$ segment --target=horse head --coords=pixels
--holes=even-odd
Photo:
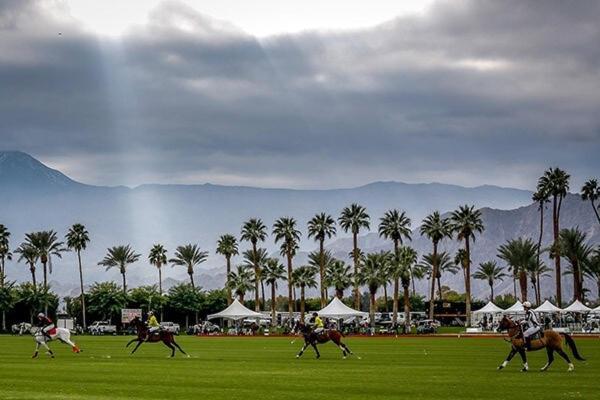
[[[509,317],[505,315],[500,322],[497,329],[499,332],[504,330],[508,330],[516,326],[515,322]]]

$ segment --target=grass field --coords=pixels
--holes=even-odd
[[[57,343],[51,343],[57,358],[51,359],[42,354],[40,359],[32,360],[33,342],[30,337],[0,336],[0,399],[201,399],[362,399],[528,399],[599,399],[597,380],[600,373],[600,339],[576,339],[580,352],[589,359],[586,363],[576,362],[576,372],[566,373],[566,363],[557,358],[550,371],[542,373],[537,370],[545,363],[545,353],[538,352],[530,355],[530,373],[521,373],[518,357],[503,371],[495,371],[508,352],[508,344],[497,338],[346,338],[346,342],[362,359],[354,358],[342,359],[339,350],[331,344],[321,346],[322,359],[317,360],[309,349],[301,360],[294,359],[302,341],[291,344],[289,338],[201,338],[182,336],[177,340],[192,358],[167,359],[168,349],[161,344],[144,344],[133,357],[123,347],[129,337],[75,337],[84,352],[72,355],[68,346]]]

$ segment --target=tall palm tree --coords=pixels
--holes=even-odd
[[[258,276],[260,292],[260,297],[263,305],[265,304],[265,300],[264,277],[261,271],[269,258],[268,251],[264,248],[258,248],[255,253],[253,250],[247,250],[242,253],[244,264],[254,270],[253,276],[254,278],[257,270],[258,272]]]
[[[391,259],[390,275],[394,280],[393,307],[393,311],[392,322],[393,326],[397,326],[397,321],[399,289],[399,282],[402,286],[403,290],[403,296],[405,319],[405,332],[408,332],[410,325],[410,298],[409,291],[413,266],[417,261],[417,252],[412,248],[408,246],[401,246],[396,253]]]
[[[439,242],[445,238],[450,238],[452,234],[452,226],[449,220],[441,217],[439,211],[434,211],[433,213],[425,217],[420,228],[420,234],[423,236],[427,236],[433,245],[432,260],[437,261],[438,248]],[[435,279],[437,275],[437,270],[438,266],[434,263],[432,267],[430,295],[429,318],[433,320],[434,316]]]
[[[104,266],[108,270],[111,268],[118,268],[122,276],[122,284],[123,294],[127,295],[126,272],[127,265],[137,262],[141,256],[141,254],[137,254],[131,247],[130,245],[121,245],[119,246],[115,246],[107,249],[107,253],[103,260],[101,260],[97,265]]]
[[[559,245],[560,221],[560,213],[563,199],[567,195],[569,188],[569,183],[570,175],[559,168],[550,168],[544,172],[543,176],[539,178],[537,187],[538,191],[542,190],[552,197],[553,211],[553,251],[550,253],[554,256],[555,266],[556,290],[556,301],[558,306],[561,307],[562,303],[561,263],[561,259]]]
[[[335,221],[332,216],[324,213],[321,213],[314,216],[308,223],[308,238],[314,238],[314,240],[319,242],[319,258],[320,262],[319,267],[319,278],[320,290],[321,308],[325,307],[327,300],[325,281],[325,276],[326,266],[324,263],[326,259],[325,258],[324,241],[329,238],[333,237],[336,233]]]
[[[537,265],[537,246],[532,239],[519,237],[519,238],[509,240],[498,248],[498,257],[506,262],[514,277],[518,278],[521,294],[521,302],[528,301],[528,283],[527,278],[529,273]]]
[[[538,240],[538,246],[536,256],[537,264],[540,265],[540,255],[542,247],[543,232],[544,224],[544,216],[546,205],[549,201],[549,196],[547,192],[544,187],[539,187],[532,197],[532,200],[538,204],[538,209],[540,213],[540,226]],[[539,304],[539,299],[536,299],[537,303]]]
[[[63,247],[63,242],[59,242],[56,232],[51,230],[49,231],[43,231],[26,234],[26,241],[37,250],[40,261],[43,266],[43,285],[45,290],[48,290],[47,277],[48,272],[52,273],[52,266],[51,257],[56,256],[62,259],[62,253],[68,250]]]
[[[471,240],[475,241],[475,233],[483,233],[484,227],[480,210],[475,210],[474,206],[465,205],[460,207],[452,213],[450,218],[453,226],[453,230],[457,235],[457,240],[464,240],[466,261],[465,268],[465,279],[467,326],[470,326],[471,318],[471,275],[470,271],[471,259]]]
[[[161,322],[163,319],[163,306],[162,299],[163,301],[162,278],[162,267],[168,263],[167,252],[166,248],[161,244],[154,244],[150,251],[148,255],[148,259],[151,265],[155,266],[158,271],[158,283],[159,295],[161,300],[160,307],[160,316]]]
[[[227,234],[220,236],[220,237],[217,243],[217,247],[216,252],[222,255],[226,258],[226,262],[227,280],[231,271],[231,258],[238,254],[238,246],[237,239],[232,234]],[[226,281],[227,299],[227,304],[230,305],[232,301],[232,293]]]
[[[32,245],[27,242],[23,242],[15,251],[19,256],[17,262],[25,261],[29,268],[31,274],[33,287],[37,291],[36,270],[35,265],[39,258],[37,250]]]
[[[338,220],[339,223],[344,232],[351,232],[353,240],[353,249],[354,275],[358,277],[359,266],[361,257],[360,256],[358,244],[358,235],[361,229],[370,229],[370,218],[363,206],[354,203],[349,206],[344,208]],[[354,287],[355,308],[360,310],[360,296],[359,285],[356,281]]]
[[[250,242],[252,246],[252,250],[256,255],[258,242],[262,242],[266,240],[267,234],[267,229],[261,219],[252,218],[243,224],[241,232],[241,240]],[[259,265],[255,264],[254,269],[255,286],[254,290],[255,294],[255,311],[260,311],[259,286],[260,272]]]
[[[262,272],[264,280],[267,284],[271,285],[271,311],[273,324],[275,324],[277,320],[276,315],[276,295],[277,281],[286,279],[285,272],[285,267],[278,259],[274,258],[269,258],[265,264]]]
[[[344,291],[352,285],[353,281],[353,276],[351,266],[346,265],[343,260],[333,260],[328,266],[325,272],[325,283],[327,287],[333,287],[335,290],[335,296],[342,301],[344,295]]]
[[[195,285],[193,277],[194,271],[194,267],[206,261],[209,252],[201,251],[199,246],[195,244],[182,245],[177,247],[173,258],[168,261],[174,265],[172,266],[182,266],[187,268],[187,272],[189,276],[192,288],[195,289]]]
[[[376,297],[377,290],[383,284],[382,280],[381,269],[385,268],[387,263],[389,262],[389,253],[383,252],[379,253],[371,253],[367,255],[358,272],[355,276],[355,281],[360,285],[368,286],[370,303],[369,311],[370,315],[370,323],[373,328],[375,325]]]
[[[551,269],[546,266],[543,262],[536,262],[537,263],[532,264],[529,271],[530,281],[534,289],[536,301],[537,304],[541,304],[541,286],[540,282],[542,277],[546,277],[551,270]]]
[[[293,286],[297,286],[294,282],[294,278],[292,265],[293,259],[299,246],[299,244],[301,233],[296,227],[296,219],[288,217],[283,217],[275,221],[272,232],[275,237],[275,243],[281,242],[280,250],[280,254],[286,257],[288,274],[288,308],[289,316],[291,319],[294,307],[293,298]]]
[[[294,285],[300,289],[300,303],[301,321],[304,321],[305,311],[305,292],[306,288],[317,288],[317,281],[315,280],[315,276],[318,272],[318,269],[312,266],[306,265],[300,267],[293,271],[293,279]]]
[[[503,271],[503,268],[499,266],[495,261],[487,261],[479,264],[479,269],[472,275],[476,279],[487,281],[490,288],[490,301],[494,301],[494,283],[499,280],[502,281],[506,275]]]
[[[412,296],[416,296],[416,286],[415,281],[417,280],[421,280],[425,278],[427,274],[427,272],[422,266],[418,264],[414,264],[411,268],[411,280],[412,292]]]
[[[324,268],[323,275],[323,293],[326,306],[328,295],[327,286],[325,282],[325,273],[330,264],[335,261],[330,251],[326,250],[322,252],[319,250],[308,253],[308,265],[315,267],[319,270],[319,279],[321,275],[320,272],[322,267]],[[321,282],[319,282],[319,283],[321,287]]]
[[[66,236],[67,247],[77,253],[79,271],[80,285],[80,289],[81,293],[80,298],[82,309],[82,323],[84,331],[87,329],[86,318],[86,309],[84,288],[82,267],[81,252],[86,249],[87,245],[90,241],[89,234],[84,225],[77,223],[70,228]]]
[[[6,279],[6,275],[5,262],[7,259],[10,260],[12,256],[9,246],[10,233],[5,225],[0,224],[0,287],[3,287]]]
[[[597,298],[600,298],[600,245],[595,250],[592,256],[588,257],[588,259],[584,265],[584,274],[594,280],[596,284],[597,290]]]
[[[429,253],[423,256],[421,262],[417,265],[437,282],[438,294],[438,300],[442,301],[442,292],[441,277],[446,273],[456,274],[458,271],[457,263],[451,259],[450,255],[446,252],[441,252],[437,254]],[[435,270],[435,276],[434,273],[434,268]]]
[[[227,283],[229,287],[234,293],[238,298],[238,299],[243,305],[244,301],[245,293],[256,289],[254,282],[254,274],[252,268],[245,265],[241,265],[237,267],[236,271],[230,271],[228,278]]]
[[[595,203],[600,197],[600,187],[596,179],[590,179],[585,182],[581,190],[581,197],[583,201],[589,200],[591,204],[593,210],[599,223],[600,223],[600,216],[598,212],[598,208]]]
[[[583,267],[594,249],[585,242],[587,241],[586,234],[576,228],[574,229],[564,229],[560,231],[559,239],[560,253],[570,264],[570,271],[573,275],[574,290],[573,291],[575,300],[582,300],[583,292]]]

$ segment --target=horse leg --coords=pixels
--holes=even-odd
[[[299,353],[296,356],[296,358],[300,358],[301,357],[308,346],[309,345],[308,342],[305,342]]]
[[[317,347],[316,343],[312,342],[311,345],[313,348],[316,354],[316,358],[318,359],[320,358],[320,354]]]
[[[139,341],[139,339],[137,338],[135,338],[131,340],[126,344],[126,348],[127,348],[134,342]]]
[[[143,342],[139,340],[138,339],[138,343],[137,344],[133,350],[130,354],[134,354]]]
[[[568,364],[568,372],[570,372],[574,370],[574,366],[569,357],[563,350],[559,348],[560,349],[556,349],[556,351]]]
[[[554,361],[554,350],[549,347],[546,348],[548,361],[547,362],[541,369],[541,371],[546,371]]]
[[[36,341],[36,346],[34,354],[33,353],[32,358],[36,358],[38,356],[39,352],[40,343]]]
[[[355,354],[349,349],[349,347],[347,345],[341,342],[340,341],[341,346],[345,349],[348,354],[353,355]]]
[[[71,341],[69,337],[65,337],[67,338],[61,339],[62,342],[71,346],[74,353],[79,353],[80,351],[80,350],[77,345],[73,342]]]
[[[516,354],[517,352],[515,348],[513,347],[509,353],[507,357],[497,369],[500,370],[506,367],[508,364]]]
[[[528,365],[527,359],[526,352],[523,348],[520,348],[518,351],[520,355],[523,362],[523,368],[520,370],[523,372],[527,372],[529,368]]]
[[[46,348],[47,352],[50,356],[52,358],[54,358],[54,354],[47,344],[46,342],[42,342],[42,346],[44,346]]]
[[[189,358],[190,356],[177,344],[174,340],[172,343],[173,347],[174,346],[183,354],[187,356]]]
[[[175,347],[171,345],[172,344],[165,340],[162,340],[163,343],[172,351],[170,356],[168,357],[170,358],[174,357],[175,353]]]
[[[338,348],[342,351],[343,355],[343,359],[346,359],[347,355],[346,351],[342,345],[341,344],[337,344]]]

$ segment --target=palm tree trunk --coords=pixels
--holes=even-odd
[[[579,269],[579,264],[576,259],[572,261],[573,273],[574,297],[575,300],[580,300],[581,302],[581,281]]]
[[[275,282],[274,280],[271,284],[271,303],[272,321],[272,325],[275,326],[277,320],[276,317],[276,302],[275,297],[276,299],[276,293]]]
[[[375,328],[375,292],[371,292],[370,295],[370,323],[371,327]]]
[[[541,304],[541,285],[540,280],[541,278],[539,272],[536,275],[537,297],[537,303],[538,305]]]
[[[392,321],[392,326],[396,328],[397,322],[397,317],[399,305],[399,278],[395,278],[394,281],[393,294]]]
[[[291,320],[293,315],[294,307],[294,300],[292,272],[292,259],[291,254],[287,253],[286,254],[287,259],[288,281],[288,307],[289,319]]]
[[[557,197],[556,194],[553,198],[553,232],[554,240],[553,245],[555,260],[555,268],[556,290],[556,298],[557,306],[560,307],[562,306],[562,300],[561,277],[561,270],[560,255],[558,250],[559,236],[559,213],[557,201]]]
[[[190,278],[190,282],[193,289],[195,289],[195,285],[193,276],[193,272],[189,273],[188,273]]]
[[[438,273],[437,282],[438,286],[438,290],[439,300],[442,301],[443,299],[442,287],[441,283],[441,279]]]
[[[33,264],[30,264],[30,272],[32,276],[32,282],[34,290],[35,291],[37,291],[37,285],[35,272],[35,268]]]
[[[300,290],[301,296],[300,303],[301,317],[301,321],[304,321],[305,311],[305,286],[303,285],[301,285]]]
[[[260,301],[259,282],[260,274],[257,257],[257,247],[255,242],[252,242],[253,252],[253,258],[255,277],[255,311],[258,312],[260,311]]]
[[[83,278],[82,269],[81,254],[80,250],[77,250],[78,262],[79,268],[80,286],[81,294],[82,316],[82,325],[85,332],[87,326],[86,323],[86,309],[85,300],[84,289]]]
[[[494,294],[493,283],[489,283],[491,295],[490,296],[490,301],[493,302],[494,298]]]
[[[528,300],[527,291],[527,285],[528,285],[526,272],[521,270],[519,273],[519,283],[521,294],[521,302],[524,302]]]
[[[335,291],[336,295],[340,301],[341,300],[343,299],[343,290],[336,288]],[[599,289],[600,287],[600,280],[599,282]]]
[[[470,267],[471,263],[470,256],[470,245],[469,238],[467,235],[465,238],[465,248],[466,258],[467,258],[465,263],[466,267],[465,274],[466,306],[466,322],[467,322],[466,326],[471,326],[471,280]]]
[[[46,292],[48,288],[47,279],[47,260],[43,260],[43,280],[44,278],[43,284],[43,288],[45,292]],[[44,312],[47,316],[48,315],[48,311],[47,296],[44,296]]]
[[[431,277],[430,300],[429,315],[429,319],[434,319],[434,307],[435,285],[437,273],[437,243],[435,240],[433,243],[433,259]]]
[[[516,276],[513,272],[513,294],[515,299],[517,299],[517,293],[516,280]]]
[[[232,292],[231,288],[229,284],[229,279],[231,268],[231,257],[227,255],[226,260],[227,277],[226,275],[227,304],[230,305],[232,302]]]
[[[593,199],[591,199],[591,204],[597,219],[600,224],[600,216],[596,207]]]
[[[161,301],[160,306],[160,317],[161,323],[164,319],[163,311],[163,299],[162,294],[163,296],[162,285],[162,271],[160,262],[158,266],[159,280],[159,292]]]
[[[122,272],[122,273],[122,286],[124,295],[128,294],[127,293],[126,278],[126,276],[124,272]]]
[[[405,333],[410,333],[410,305],[409,290],[409,286],[407,285],[403,285],[404,295],[404,302],[405,324]]]
[[[266,307],[266,299],[265,294],[264,281],[261,279],[260,283],[261,287],[261,299],[263,307]]]
[[[327,298],[326,293],[326,289],[324,285],[325,266],[324,263],[324,239],[320,239],[319,247],[320,251],[319,265],[320,269],[320,284],[321,304],[321,308],[325,307],[326,305],[326,300]]]
[[[388,302],[387,287],[387,283],[384,283],[383,287],[384,293],[385,311],[385,312],[389,312]]]
[[[357,233],[353,231],[353,253],[354,273],[354,277],[358,276],[358,252]],[[359,286],[355,278],[354,287],[355,309],[360,310],[361,304]]]

